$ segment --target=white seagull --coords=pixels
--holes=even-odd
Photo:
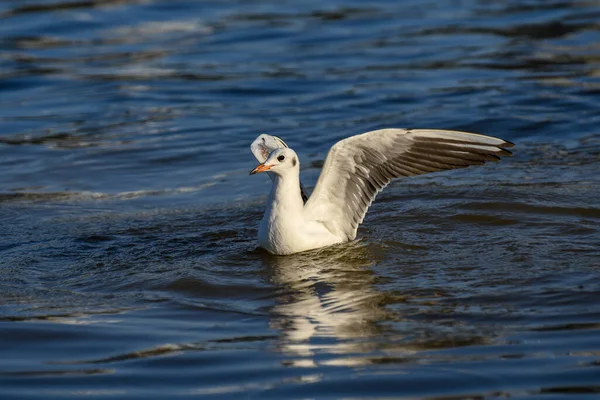
[[[382,129],[350,137],[338,142],[330,149],[313,193],[308,199],[299,179],[300,164],[298,157],[280,138],[265,134],[259,135],[250,148],[260,164],[249,173],[267,172],[273,181],[265,213],[259,227],[258,235],[259,245],[272,254],[286,255],[354,240],[359,226],[376,195],[394,178],[410,176],[483,164],[487,161],[499,161],[501,156],[512,155],[506,148],[513,147],[513,143],[494,137],[464,132],[428,129]]]

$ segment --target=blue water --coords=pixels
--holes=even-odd
[[[600,398],[600,6],[595,1],[341,1],[318,1],[3,0],[0,11],[0,399],[99,398],[242,398],[579,399]],[[443,128],[488,134],[515,142],[514,156],[494,165],[428,175],[392,182],[373,204],[355,242],[287,257],[274,257],[257,248],[256,235],[270,183],[266,176],[247,176],[256,163],[249,150],[250,142],[264,132],[282,137],[299,154],[303,182],[313,187],[329,147],[344,137],[384,127]]]

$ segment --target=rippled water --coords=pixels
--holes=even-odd
[[[600,4],[595,1],[374,1],[286,2],[270,1],[3,0],[0,9],[0,398],[46,398],[89,396],[116,398],[425,398],[432,399],[527,398],[596,398],[600,397]],[[287,257],[273,257],[256,248],[256,233],[270,183],[267,177],[246,175],[255,164],[248,145],[262,131],[283,137],[301,156],[303,181],[313,186],[329,146],[343,137],[383,127],[449,128],[488,134],[516,142],[515,156],[498,164],[395,181],[379,197],[359,231],[360,241]]]

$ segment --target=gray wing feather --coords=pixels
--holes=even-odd
[[[355,239],[358,227],[375,197],[393,178],[413,176],[433,172],[484,164],[489,161],[498,161],[503,156],[512,154],[506,148],[513,147],[512,143],[493,137],[462,132],[438,130],[416,129],[383,129],[344,139],[331,148],[316,186],[304,209],[308,216],[323,223],[331,232],[347,240]]]

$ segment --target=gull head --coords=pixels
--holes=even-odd
[[[295,152],[289,148],[280,148],[272,151],[265,162],[259,165],[250,172],[250,176],[260,172],[272,172],[280,176],[282,176],[292,171],[299,171],[299,161]]]

